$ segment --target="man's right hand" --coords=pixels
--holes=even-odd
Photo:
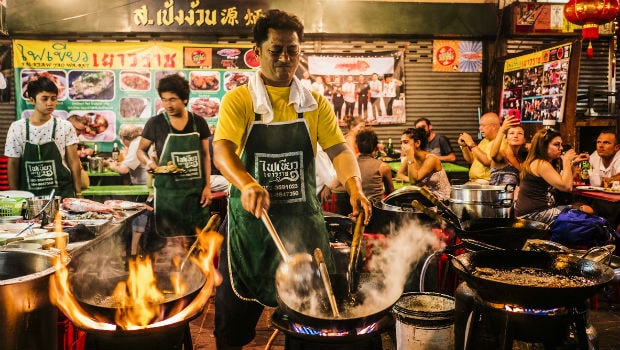
[[[467,146],[473,143],[475,143],[472,137],[467,133],[461,133],[458,139],[458,144],[461,146]]]
[[[268,191],[257,182],[251,182],[241,187],[241,203],[244,209],[253,215],[257,218],[260,218],[264,209],[267,210],[270,205],[270,199]]]

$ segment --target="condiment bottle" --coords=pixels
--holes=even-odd
[[[93,156],[95,157],[99,155],[99,149],[98,144],[94,144],[93,149]]]
[[[586,185],[589,185],[589,174],[590,164],[588,160],[584,160],[581,164],[581,173],[580,171],[581,182]]]
[[[119,160],[119,156],[120,152],[117,144],[116,141],[113,145],[112,154],[112,160],[116,162],[117,161]]]
[[[392,139],[390,137],[388,140],[388,144],[386,150],[387,156],[390,157],[394,154]]]

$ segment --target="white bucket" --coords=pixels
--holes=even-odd
[[[403,294],[393,307],[392,311],[396,319],[396,338],[398,350],[442,350],[454,348],[454,311],[455,305],[454,298],[447,295],[436,293],[422,293],[415,292]]]

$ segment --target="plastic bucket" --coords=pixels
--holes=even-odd
[[[423,349],[426,350],[442,350],[454,348],[454,322],[455,302],[453,297],[443,294],[427,292],[404,293],[391,309],[396,319],[396,333],[397,349],[402,350],[406,349],[411,350]]]

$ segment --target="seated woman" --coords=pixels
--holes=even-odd
[[[407,182],[421,186],[426,186],[428,190],[442,200],[446,200],[450,198],[451,186],[447,174],[443,168],[438,157],[426,151],[426,146],[428,142],[428,136],[423,128],[409,128],[404,130],[401,136],[401,153],[406,156],[397,173],[397,177]]]
[[[507,116],[491,146],[490,155],[492,159],[490,170],[490,185],[519,185],[519,175],[521,168],[521,164],[525,159],[527,155],[527,148],[523,128],[520,124],[518,119],[512,116]]]
[[[356,137],[356,141],[359,152],[358,158],[358,162],[361,173],[363,192],[371,201],[376,198],[381,199],[384,194],[389,194],[394,191],[394,187],[392,179],[391,169],[388,164],[375,158],[378,148],[378,137],[374,130],[370,129],[365,129],[358,132]]]
[[[356,137],[359,132],[365,128],[365,121],[360,117],[356,117],[348,115],[343,118],[343,120],[347,126],[349,131],[344,135],[346,142],[351,148],[356,155],[359,154],[359,151],[356,144]]]
[[[588,154],[577,155],[573,148],[562,154],[562,137],[558,131],[551,129],[541,129],[534,135],[528,155],[522,165],[520,176],[520,189],[514,207],[516,217],[542,222],[551,225],[557,216],[565,206],[558,206],[553,191],[571,192],[574,172],[581,161],[588,159]],[[572,206],[589,213],[593,212],[592,208],[585,205],[573,204]]]
[[[119,137],[124,147],[124,158],[121,162],[111,161],[108,162],[108,168],[121,174],[130,174],[131,184],[136,185],[145,185],[147,179],[145,166],[141,163],[137,157],[137,151],[139,143],[140,143],[142,128],[137,125],[131,124],[122,124],[119,130]]]

